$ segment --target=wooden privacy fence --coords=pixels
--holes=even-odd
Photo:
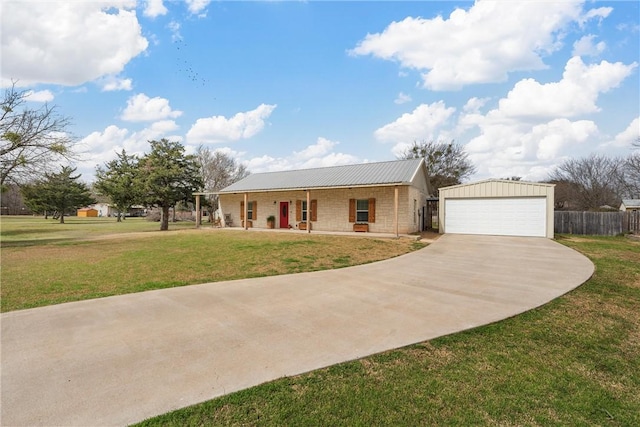
[[[556,233],[590,235],[614,235],[631,232],[631,233],[640,234],[640,211],[616,212],[598,212],[576,211],[554,211],[554,232]]]

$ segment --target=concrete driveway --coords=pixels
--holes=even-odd
[[[549,239],[537,238],[446,235],[422,250],[387,261],[344,269],[183,287],[65,304],[2,314],[1,425],[123,425],[281,377],[289,376],[504,319],[543,304],[579,286],[591,276],[594,266],[587,258]]]

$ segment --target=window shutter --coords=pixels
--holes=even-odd
[[[311,221],[317,221],[317,200],[311,200]]]
[[[244,220],[244,201],[241,201],[240,204],[240,219],[243,220]]]
[[[356,221],[356,200],[354,199],[349,199],[349,222],[351,223],[355,223]]]
[[[301,221],[302,217],[302,201],[300,200],[296,200],[296,221]]]
[[[376,199],[375,198],[371,198],[369,199],[368,208],[368,222],[370,223],[374,223],[375,221],[375,203]]]
[[[252,218],[253,220],[257,220],[258,216],[257,215],[257,201],[253,201],[252,203],[253,213]]]

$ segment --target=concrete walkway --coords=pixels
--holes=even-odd
[[[591,276],[594,267],[587,258],[549,239],[537,238],[446,235],[423,250],[386,261],[344,269],[183,287],[65,304],[2,314],[1,425],[123,425],[281,377],[289,376],[504,319],[543,304],[582,284]]]

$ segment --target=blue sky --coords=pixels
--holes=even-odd
[[[32,107],[48,101],[73,120],[72,133],[78,137],[82,158],[76,164],[87,182],[93,179],[94,167],[113,158],[121,149],[140,154],[148,151],[148,140],[165,138],[181,141],[191,153],[200,145],[230,154],[256,172],[393,160],[414,140],[453,140],[465,146],[478,171],[472,179],[518,176],[540,181],[563,160],[596,152],[625,156],[640,133],[640,93],[638,64],[640,60],[640,14],[638,2],[531,1],[517,2],[340,2],[310,1],[210,2],[206,0],[176,1],[6,1],[2,2],[2,86],[16,80],[20,89],[30,91]]]

